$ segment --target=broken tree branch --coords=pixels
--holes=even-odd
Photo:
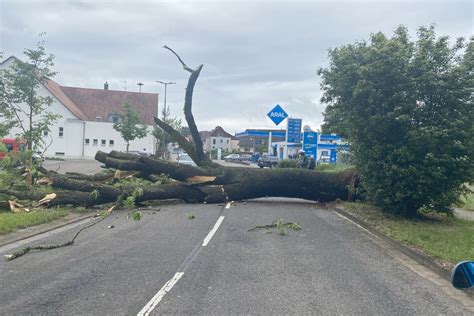
[[[76,233],[72,239],[66,242],[59,244],[50,245],[42,246],[44,245],[34,246],[28,246],[22,249],[11,254],[5,255],[4,256],[5,260],[7,261],[11,261],[20,257],[24,255],[33,250],[39,250],[41,251],[55,249],[68,246],[73,245],[76,239],[82,231],[83,231],[95,225],[104,220],[107,216],[103,216],[103,217],[96,221],[88,225],[83,227]]]
[[[194,70],[188,67],[177,53],[172,49],[166,45],[165,45],[162,47],[172,52],[177,58],[182,65],[185,70],[192,73],[194,72]]]

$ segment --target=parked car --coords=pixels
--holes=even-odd
[[[269,167],[269,168],[273,168],[277,166],[279,161],[278,157],[270,156],[265,156],[260,158],[259,157],[257,164],[260,168]]]
[[[243,154],[241,157],[241,161],[251,161],[252,159],[252,155],[248,154]]]
[[[177,162],[181,164],[191,165],[192,166],[196,166],[195,162],[190,158],[188,154],[184,153],[182,153],[178,155]]]
[[[225,162],[226,161],[240,161],[240,159],[241,159],[239,154],[230,154],[224,157]]]

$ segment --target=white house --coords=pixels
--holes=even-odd
[[[108,89],[108,83],[104,84],[104,89],[92,89],[62,86],[52,80],[48,80],[38,88],[37,93],[41,96],[51,96],[54,101],[48,111],[63,116],[49,127],[51,132],[44,135],[45,143],[50,146],[46,148],[45,156],[50,157],[79,158],[93,158],[98,150],[109,152],[113,150],[126,151],[126,143],[118,132],[113,129],[113,123],[118,119],[118,115],[122,110],[123,103],[127,102],[139,113],[142,123],[146,125],[150,133],[144,138],[131,141],[129,150],[143,152],[151,154],[155,152],[155,140],[151,133],[153,129],[153,116],[157,116],[158,110],[158,94],[150,93],[115,91]],[[0,69],[5,69],[18,59],[12,55],[0,64]],[[13,128],[7,138],[14,138],[21,131],[17,128]],[[5,118],[0,117],[0,121]]]
[[[204,131],[200,132],[201,137],[203,142],[203,147],[206,152],[210,152],[212,150],[216,149],[221,148],[223,152],[230,152],[234,150],[238,150],[239,146],[239,140],[234,136],[228,133],[220,126],[216,126],[212,131]]]

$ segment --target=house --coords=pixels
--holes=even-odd
[[[203,144],[204,151],[209,152],[221,148],[223,152],[231,152],[234,150],[238,150],[238,146],[239,140],[234,136],[228,133],[220,126],[216,126],[212,131],[201,131],[200,133]]]
[[[126,143],[121,136],[113,127],[113,123],[118,120],[123,105],[126,101],[138,112],[142,123],[146,125],[149,131],[153,131],[153,116],[157,116],[158,110],[158,94],[120,91],[109,90],[106,82],[103,89],[93,89],[62,86],[52,80],[48,80],[41,85],[36,92],[41,96],[48,96],[53,98],[53,102],[48,111],[56,114],[60,114],[61,118],[50,126],[50,132],[43,135],[47,147],[44,155],[48,157],[55,156],[69,158],[93,158],[98,150],[109,152],[113,150],[120,151],[126,151]],[[130,151],[137,151],[151,154],[155,152],[156,143],[150,132],[145,138],[135,140],[130,142]],[[7,69],[17,58],[13,56],[0,63],[0,69]],[[7,137],[14,138],[20,131],[15,127]]]

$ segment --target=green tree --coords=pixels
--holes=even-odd
[[[27,149],[35,151],[44,148],[45,144],[43,138],[44,133],[50,132],[50,126],[62,116],[48,111],[53,101],[53,97],[39,95],[37,91],[40,86],[56,74],[52,69],[54,65],[54,56],[46,53],[44,45],[44,40],[41,39],[44,34],[40,34],[40,39],[35,49],[24,49],[24,55],[29,59],[25,62],[18,60],[14,60],[13,64],[7,69],[0,70],[0,113],[3,117],[4,121],[0,123],[0,134],[6,135],[12,127],[17,127],[21,132],[16,136],[26,141]]]
[[[182,122],[180,118],[172,117],[170,113],[169,107],[168,106],[166,110],[162,108],[162,116],[161,120],[169,125],[179,132],[185,137],[187,132],[190,136],[189,128],[185,128],[182,126]],[[153,135],[159,143],[159,151],[163,154],[167,144],[174,142],[170,135],[158,126],[156,124],[153,133]]]
[[[129,151],[129,142],[138,139],[145,137],[147,134],[147,128],[144,124],[140,124],[140,120],[138,112],[133,109],[129,103],[125,102],[123,106],[123,111],[119,115],[119,119],[115,124],[114,122],[113,128],[119,132],[121,136],[127,143],[126,150],[127,154]]]
[[[398,27],[390,39],[381,33],[372,34],[370,40],[340,47],[329,51],[330,66],[319,70],[322,80],[321,86],[324,92],[322,102],[326,103],[324,130],[328,132],[337,132],[348,138],[355,164],[360,172],[363,185],[367,193],[367,197],[385,210],[410,216],[415,214],[421,208],[446,212],[465,189],[464,183],[471,182],[474,177],[473,157],[474,149],[473,107],[474,83],[473,62],[474,46],[472,37],[467,46],[461,38],[451,47],[447,36],[437,37],[433,26],[419,28],[417,41],[410,41],[406,27]]]

